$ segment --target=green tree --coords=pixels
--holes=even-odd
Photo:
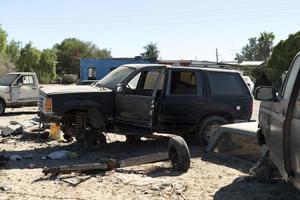
[[[41,54],[41,52],[37,49],[33,47],[31,42],[29,42],[29,43],[25,45],[25,47],[21,49],[20,56],[17,62],[17,70],[20,71],[33,72],[39,65]]]
[[[157,43],[150,42],[150,43],[143,47],[143,49],[146,51],[140,54],[144,59],[148,59],[152,61],[156,61],[159,55],[160,51],[158,50]]]
[[[281,74],[288,69],[292,61],[295,56],[300,50],[300,31],[296,33],[289,35],[289,37],[285,40],[281,40],[274,48],[271,56],[267,63],[267,68],[272,69],[273,73],[272,74],[272,81],[273,85],[278,86],[281,84]]]
[[[240,62],[245,61],[265,61],[270,57],[273,47],[273,40],[275,39],[275,35],[271,32],[269,33],[265,32],[261,32],[258,38],[254,37],[248,39],[248,44],[245,45],[242,49],[241,54],[237,53],[236,55],[236,59]]]
[[[59,44],[55,44],[53,47],[53,51],[54,50],[57,56],[58,66],[61,70],[67,73],[70,73],[79,74],[79,68],[80,58],[106,58],[111,57],[111,53],[109,50],[105,49],[101,49],[96,45],[90,42],[85,42],[75,38],[68,38],[64,40]]]
[[[37,67],[34,70],[36,73],[41,83],[49,83],[56,78],[56,59],[57,59],[56,55],[54,51],[49,49],[45,49],[41,54],[39,63]]]
[[[13,40],[12,39],[8,45],[7,43],[6,50],[6,55],[7,55],[11,62],[16,63],[20,56],[21,46],[21,42]]]
[[[0,55],[2,55],[2,57],[5,53],[7,42],[7,33],[3,30],[1,26],[0,27]]]

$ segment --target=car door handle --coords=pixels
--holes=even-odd
[[[284,116],[286,115],[286,113],[285,109],[282,109],[281,111],[281,115]]]

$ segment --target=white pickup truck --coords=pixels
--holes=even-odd
[[[3,115],[5,111],[5,108],[10,107],[35,106],[37,105],[37,101],[39,93],[39,84],[38,79],[35,73],[29,72],[16,72],[12,73],[9,73],[0,78],[0,115]]]

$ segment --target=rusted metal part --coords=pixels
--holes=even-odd
[[[162,152],[164,153],[159,153],[151,154],[144,156],[137,157],[131,158],[125,160],[121,160],[119,163],[120,166],[118,167],[127,167],[137,165],[143,164],[156,162],[161,161],[169,160],[169,157],[167,152]]]
[[[161,161],[167,160],[169,159],[168,154],[169,153],[154,153],[156,154],[151,154],[149,155],[131,158],[119,161],[117,161],[113,159],[111,159],[104,163],[98,163],[82,164],[66,165],[58,167],[48,168],[44,168],[42,172],[46,175],[50,173],[53,174],[61,174],[75,172],[80,172],[94,170],[111,170],[117,168],[121,168],[126,167],[143,164]]]
[[[51,173],[52,174],[64,174],[74,172],[80,172],[92,170],[105,170],[109,169],[107,163],[92,163],[88,164],[80,164],[68,165],[58,166],[60,167],[45,168],[41,171],[46,175]]]

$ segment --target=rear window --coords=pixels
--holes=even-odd
[[[240,79],[239,75],[237,74],[228,73],[212,72],[208,72],[208,79],[210,90],[211,95],[214,96],[240,96],[244,95],[244,89],[243,91],[244,86],[242,85],[243,83]]]

